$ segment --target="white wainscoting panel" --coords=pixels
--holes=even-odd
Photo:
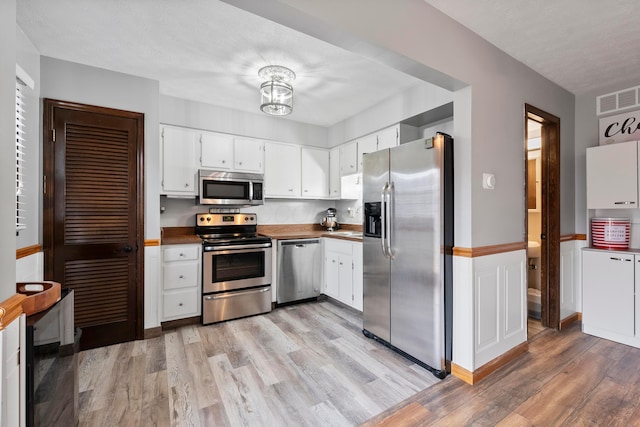
[[[453,256],[453,349],[452,362],[470,372],[474,370],[474,329],[475,307],[474,302],[473,259],[468,257]]]
[[[473,278],[475,298],[475,328],[474,363],[473,370],[477,369],[488,362],[527,340],[526,305],[526,250],[515,251],[473,258]]]
[[[43,252],[39,252],[16,260],[16,282],[29,282],[31,281],[36,282],[43,281]]]

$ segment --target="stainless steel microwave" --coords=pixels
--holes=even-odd
[[[247,206],[263,205],[263,174],[258,174],[204,170],[199,170],[199,204],[216,205]]]

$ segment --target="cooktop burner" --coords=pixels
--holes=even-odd
[[[236,245],[271,243],[271,238],[257,234],[257,218],[256,214],[248,213],[209,213],[205,214],[197,214],[195,231],[198,236],[203,239],[203,245],[228,245],[226,246]]]

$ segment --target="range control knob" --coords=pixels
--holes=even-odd
[[[198,219],[202,222],[205,220],[203,219],[205,218],[201,217]]]

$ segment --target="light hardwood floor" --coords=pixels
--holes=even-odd
[[[268,314],[206,326],[191,326],[165,332],[162,337],[85,351],[80,354],[79,392],[80,426],[351,426],[359,424],[439,381],[432,374],[362,335],[362,314],[328,301],[281,307]]]
[[[450,376],[431,388],[421,392],[370,420],[364,426],[387,426],[400,427],[425,426],[640,426],[640,349],[627,346],[584,334],[580,330],[580,323],[576,322],[561,332],[545,329],[529,341],[529,351],[477,384],[472,386]]]
[[[348,426],[352,425],[405,427],[422,426],[640,426],[640,350],[583,334],[578,321],[561,332],[544,328],[529,339],[529,351],[472,387],[451,375],[441,381],[382,346],[361,335],[361,315],[329,301],[280,308],[269,314],[208,326],[191,326],[168,332],[161,337],[87,351],[80,354],[80,426]]]

